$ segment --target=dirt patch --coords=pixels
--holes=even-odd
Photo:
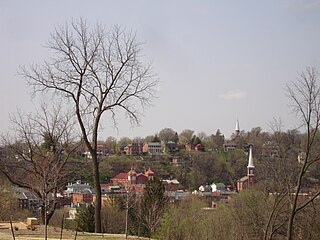
[[[22,230],[26,230],[27,229],[27,225],[25,223],[21,222],[13,222],[12,224],[14,229]],[[9,231],[11,227],[10,223],[5,222],[1,222],[3,223],[0,223],[0,230],[7,229],[9,229]]]
[[[27,229],[27,224],[20,222],[13,222],[14,233],[17,240],[35,240],[44,239],[44,230],[45,230],[43,225],[36,225],[34,230]],[[77,232],[77,240],[116,240],[125,238],[125,234],[99,234],[89,233]],[[12,240],[12,235],[11,230],[10,223],[0,223],[0,240]],[[60,235],[61,229],[59,228],[48,226],[48,240],[55,240],[60,239]],[[63,240],[73,240],[76,233],[73,231],[63,229]],[[130,236],[129,239],[145,239],[132,236]]]

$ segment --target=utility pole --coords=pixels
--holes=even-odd
[[[126,190],[126,209],[125,224],[125,239],[128,239],[128,217],[129,201],[129,192],[130,191]]]

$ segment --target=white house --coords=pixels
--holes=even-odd
[[[225,184],[221,183],[213,183],[209,186],[211,186],[212,192],[219,192],[226,191],[226,187]]]
[[[77,193],[88,192],[88,191],[92,193],[92,190],[89,184],[87,183],[81,183],[81,180],[77,180],[76,183],[68,183],[67,188],[65,191],[66,194]]]
[[[162,152],[162,148],[161,143],[157,142],[151,142],[149,143],[145,143],[143,147],[143,152],[146,153],[150,154],[151,155],[160,155]]]
[[[205,186],[201,185],[199,188],[199,195],[204,196],[210,196],[212,192],[212,189],[210,185],[206,184]]]

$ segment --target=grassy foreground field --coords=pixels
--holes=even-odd
[[[14,233],[16,240],[37,240],[44,239],[44,226],[36,226],[36,229],[32,231],[27,229],[25,223],[13,223]],[[100,234],[90,233],[78,232],[76,240],[116,240],[125,239],[125,234]],[[10,223],[0,223],[0,240],[11,240],[13,239],[11,230]],[[53,227],[48,227],[48,240],[55,240],[60,239],[60,235],[61,229]],[[63,230],[62,237],[63,240],[74,240],[75,238],[76,232],[67,230]],[[140,238],[133,236],[129,236],[128,238],[133,240],[136,239],[146,239],[144,238]]]

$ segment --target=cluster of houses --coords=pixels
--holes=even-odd
[[[214,208],[220,203],[227,203],[231,199],[233,195],[237,194],[239,192],[249,188],[256,183],[255,172],[255,168],[253,163],[252,150],[252,146],[250,146],[249,151],[248,161],[247,168],[247,174],[241,178],[237,182],[237,186],[231,185],[231,184],[226,186],[224,183],[212,183],[211,185],[207,184],[205,185],[201,185],[198,190],[191,192],[195,195],[197,195],[206,199],[208,203],[208,205]]]
[[[165,142],[167,143],[161,142],[149,142],[145,143],[139,142],[133,142],[125,146],[121,151],[124,154],[130,156],[140,156],[144,155],[155,156],[161,155],[165,152],[170,153],[175,153],[181,151],[179,150],[184,150],[188,152],[194,151],[197,152],[202,152],[206,151],[204,144],[201,143],[193,144],[191,140],[185,143],[178,143],[171,141]],[[235,130],[232,137],[223,144],[223,148],[225,152],[235,151],[238,146],[237,139],[239,137],[240,133],[239,121],[237,119]],[[101,143],[97,145],[97,154],[101,156],[108,156],[110,149],[107,148],[106,144]],[[91,154],[87,151],[85,151],[80,154],[84,157],[91,158]],[[269,150],[273,146],[273,151],[277,152],[276,146],[269,141]],[[248,146],[244,146],[245,151],[248,151]]]
[[[142,172],[136,172],[135,168],[127,172],[119,173],[112,178],[109,183],[101,184],[102,197],[102,201],[109,205],[115,198],[125,196],[129,192],[133,192],[138,196],[142,195],[146,185],[149,180],[153,179],[155,173],[150,168]],[[252,157],[252,147],[250,147],[248,160],[247,175],[238,180],[237,186],[231,185],[226,186],[222,183],[213,183],[209,185],[200,186],[198,191],[194,191],[192,194],[205,198],[214,206],[220,202],[225,202],[229,200],[231,196],[255,183],[254,167]],[[66,207],[76,208],[82,205],[92,204],[95,200],[95,191],[88,183],[84,183],[79,180],[74,183],[69,183],[66,188],[57,198],[57,208]],[[127,155],[141,155],[143,154],[158,155],[162,154],[163,150],[162,144],[158,142],[154,142],[145,144],[133,143],[128,145],[123,149]],[[162,180],[165,187],[165,192],[172,203],[188,197],[190,193],[182,188],[177,179],[171,180]],[[24,189],[17,189],[17,196],[21,208],[25,208],[35,210],[39,208],[40,203],[37,197],[29,191]],[[201,143],[194,146],[189,142],[183,146],[188,151],[204,151],[204,147]],[[179,166],[183,165],[183,160],[179,157],[173,157],[172,164]],[[98,151],[101,156],[107,153],[103,145],[98,145]],[[170,144],[165,145],[173,150],[178,146],[172,143],[172,147]],[[235,136],[239,135],[239,126],[237,121]]]
[[[123,197],[128,195],[129,193],[134,192],[137,197],[142,196],[147,183],[154,178],[155,173],[150,168],[142,172],[138,172],[134,169],[129,169],[131,171],[119,173],[112,178],[109,183],[101,184],[102,200],[105,204],[112,204],[117,197]],[[196,195],[207,200],[209,205],[213,207],[220,203],[227,203],[233,195],[242,190],[251,187],[255,182],[255,176],[252,155],[252,148],[250,146],[247,170],[247,175],[237,181],[237,188],[233,185],[226,185],[222,183],[213,183],[209,185],[200,186],[197,191],[192,192],[192,195]],[[57,196],[57,208],[67,207],[76,208],[80,206],[92,204],[95,200],[95,191],[88,183],[84,183],[79,180],[74,183],[69,183],[63,192]],[[189,197],[191,193],[181,188],[179,181],[175,179],[171,180],[164,179],[162,182],[165,188],[165,193],[169,199],[170,202],[175,202]],[[40,205],[39,199],[33,194],[31,192],[21,188],[17,188],[16,191],[20,207],[24,209],[30,209],[36,212]]]
[[[199,143],[195,145],[190,142],[188,142],[184,144],[178,144],[170,141],[166,143],[156,142],[151,142],[145,143],[135,142],[131,143],[124,147],[122,153],[129,156],[140,156],[145,155],[156,156],[161,155],[165,152],[174,153],[184,149],[187,151],[205,151],[205,146],[201,143]],[[106,156],[109,154],[109,150],[106,146],[105,144],[98,144],[97,147],[97,154],[100,156]],[[89,151],[85,151],[80,154],[80,155],[87,158],[91,159],[91,155]]]
[[[142,172],[136,172],[133,168],[128,172],[119,173],[112,178],[108,184],[101,184],[102,200],[104,204],[113,204],[114,200],[119,197],[124,197],[133,192],[138,197],[142,196],[147,183],[154,177],[154,173],[150,168]],[[95,202],[95,191],[88,183],[84,183],[79,180],[73,183],[68,183],[65,189],[62,193],[57,195],[57,208],[61,208],[66,207],[75,208]],[[26,189],[16,188],[17,196],[20,208],[32,210],[34,213],[38,213],[41,203],[39,198],[34,194]],[[165,193],[169,199],[171,203],[182,199],[190,194],[186,191],[182,190],[179,181],[174,179],[175,180],[162,180],[165,187]]]
[[[252,149],[252,145],[247,145],[245,150],[248,154],[247,173],[237,181],[236,185],[234,184],[226,185],[221,182],[203,185],[193,192],[189,192],[182,188],[178,180],[175,179],[161,180],[165,187],[165,193],[171,202],[175,202],[193,196],[205,199],[210,207],[214,208],[219,204],[228,202],[234,195],[243,190],[252,187],[256,182],[255,171],[255,167],[253,163]],[[105,204],[111,204],[118,197],[127,197],[129,193],[134,192],[136,196],[141,197],[148,182],[154,178],[155,174],[150,168],[138,173],[135,168],[129,171],[116,174],[108,183],[101,184],[102,200]],[[69,183],[63,192],[57,196],[57,208],[67,207],[76,208],[80,206],[92,204],[95,200],[95,191],[88,183],[84,183],[79,180],[74,183]],[[160,155],[166,150],[163,148],[167,148],[171,151],[179,151],[179,149],[184,149],[187,151],[204,151],[204,147],[201,143],[194,146],[189,142],[182,146],[172,142],[167,143],[165,146],[158,142],[152,142],[143,144],[139,143],[134,143],[127,145],[124,149],[125,154],[130,155],[143,155],[148,154],[153,156]],[[20,208],[29,209],[35,212],[39,210],[40,201],[35,194],[27,190],[20,188],[16,188],[16,195],[19,201]],[[269,141],[264,144],[261,154],[266,156],[279,157],[279,149],[276,143]],[[238,120],[237,122],[234,137],[224,144],[224,151],[233,151],[237,148],[236,140],[240,133]],[[172,165],[181,166],[184,164],[183,158],[176,156],[172,156]],[[104,155],[108,154],[103,144],[98,145],[98,155]],[[299,153],[298,161],[303,164],[305,156]],[[90,154],[86,153],[89,158]]]
[[[174,142],[169,142],[165,144],[164,143],[156,142],[144,143],[144,144],[136,142],[134,142],[124,147],[124,148],[123,152],[127,155],[133,156],[148,155],[154,156],[163,154],[163,152],[168,151],[166,152],[172,153],[180,151],[181,149],[185,149],[187,151],[205,151],[205,146],[201,143],[199,143],[195,145],[190,142],[188,142],[184,144],[178,144]]]
[[[211,185],[207,184],[205,185],[201,185],[198,190],[193,191],[192,194],[203,198],[207,200],[208,205],[214,208],[220,203],[224,203],[224,204],[228,202],[234,194],[237,194],[237,191],[231,186],[230,185],[226,186],[225,184],[221,183],[212,183]]]

